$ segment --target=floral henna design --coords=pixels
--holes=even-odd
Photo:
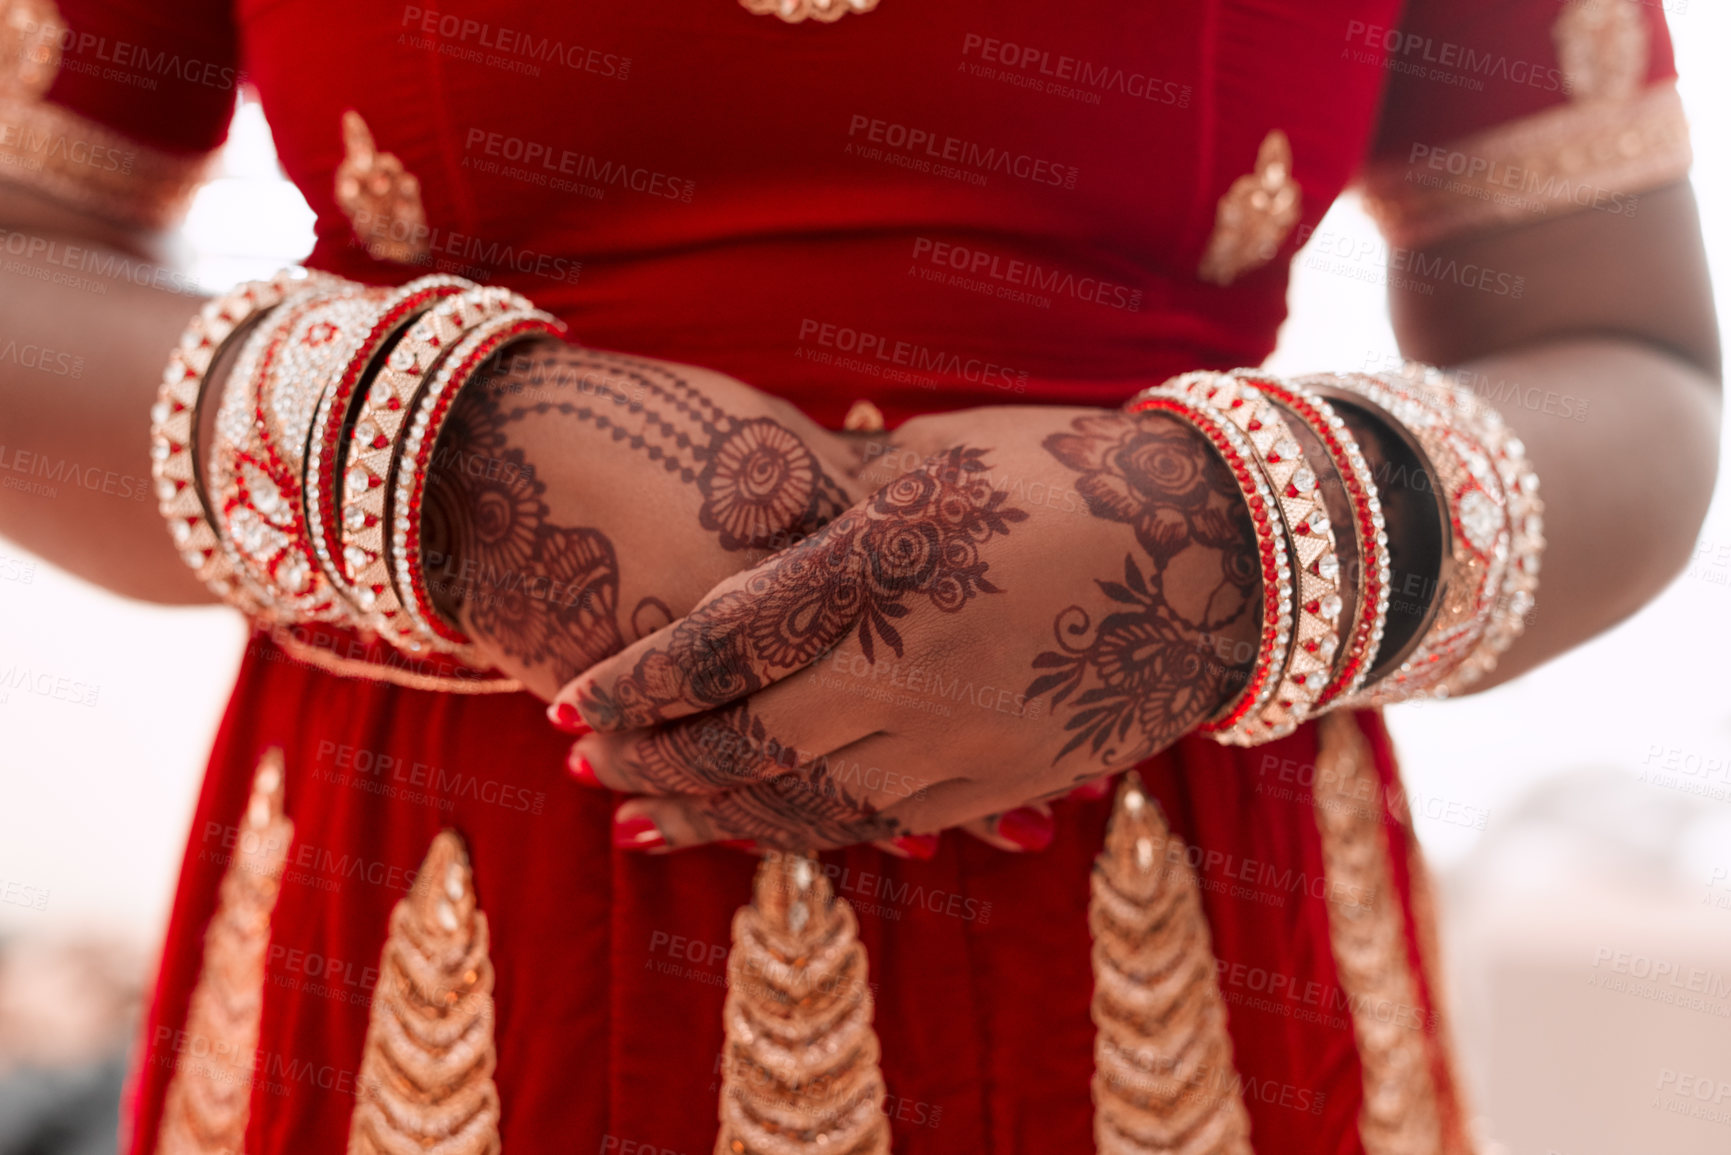
[[[1145,571],[1133,555],[1125,557],[1122,581],[1096,581],[1105,598],[1121,607],[1097,621],[1079,605],[1069,607],[1053,621],[1057,649],[1038,654],[1032,666],[1041,672],[1025,691],[1030,699],[1049,694],[1054,708],[1068,702],[1070,738],[1054,762],[1085,746],[1093,759],[1116,767],[1146,757],[1205,717],[1246,677],[1254,654],[1235,642],[1256,624],[1259,581],[1254,532],[1225,464],[1180,422],[1102,415],[1075,419],[1071,432],[1051,435],[1042,444],[1059,461],[1082,475],[1076,484],[1093,516],[1129,525],[1152,566]]]
[[[902,658],[905,643],[895,622],[911,614],[920,602],[941,613],[956,613],[978,595],[1001,592],[990,580],[979,547],[1027,518],[1027,512],[1007,505],[1008,493],[992,487],[983,448],[956,447],[892,482],[812,536],[778,554],[749,574],[742,588],[724,593],[678,622],[664,647],[645,654],[633,671],[609,687],[589,686],[582,701],[585,716],[607,728],[647,726],[667,718],[671,707],[706,709],[738,699],[804,666],[853,632],[867,661],[874,661],[880,644]]]
[[[893,838],[910,833],[905,824],[852,794],[842,785],[828,758],[818,758],[808,772],[784,774],[756,787],[716,795],[690,807],[688,812],[700,838],[706,841],[749,840],[769,849],[806,850],[842,846]]]
[[[808,537],[847,506],[848,494],[821,466],[799,436],[769,418],[735,419],[666,367],[615,355],[563,349],[551,357],[516,359],[506,371],[477,379],[459,398],[430,469],[424,530],[427,559],[444,562],[443,574],[429,573],[435,604],[453,622],[466,607],[471,631],[497,645],[504,654],[531,666],[548,665],[555,679],[566,681],[626,644],[618,613],[619,567],[612,541],[595,528],[550,524],[544,484],[511,438],[511,427],[530,417],[554,413],[594,424],[665,467],[704,495],[698,521],[729,551],[770,551]],[[658,599],[648,596],[630,615],[636,637],[652,631],[672,617]],[[533,387],[538,393],[576,393],[578,399],[536,400],[513,405],[512,398]]]

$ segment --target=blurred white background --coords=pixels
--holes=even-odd
[[[1722,481],[1694,563],[1661,598],[1621,628],[1514,684],[1465,701],[1390,710],[1423,840],[1441,884],[1457,1031],[1491,1150],[1530,1155],[1731,1152],[1731,676],[1731,482]],[[47,893],[45,907],[0,901],[0,939],[110,937],[148,957],[161,931],[204,758],[243,645],[241,621],[225,609],[164,611],[122,601],[52,570],[0,539],[0,670],[60,675],[98,688],[98,709],[0,688],[0,882]],[[187,234],[199,282],[215,290],[302,256],[311,247],[311,214],[279,172],[256,105],[241,109],[222,178],[201,192]],[[1669,5],[1697,156],[1694,176],[1725,322],[1731,318],[1731,75],[1719,55],[1731,41],[1731,14],[1720,4]],[[1300,257],[1276,369],[1326,369],[1395,355],[1381,285]],[[1327,235],[1379,243],[1356,204],[1338,204],[1322,227]],[[1640,958],[1673,965],[1682,985],[1640,986]],[[1695,1098],[1702,1077],[1718,1100]]]

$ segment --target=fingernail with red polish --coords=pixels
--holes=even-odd
[[[614,848],[626,850],[649,850],[666,846],[666,840],[652,820],[639,814],[615,819],[612,831],[612,844]]]
[[[914,859],[928,861],[936,857],[939,846],[939,838],[935,833],[903,836],[892,840],[892,844]]]
[[[601,787],[605,785],[599,778],[590,762],[574,749],[568,757],[568,770],[574,780],[586,786],[595,787]]]
[[[999,836],[1026,851],[1037,851],[1045,849],[1053,840],[1055,830],[1052,817],[1031,807],[1021,807],[1005,812],[999,819],[997,830]]]
[[[555,702],[548,707],[547,714],[550,722],[557,728],[567,733],[581,736],[592,732],[593,728],[586,723],[575,706],[568,702]]]

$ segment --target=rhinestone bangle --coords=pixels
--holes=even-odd
[[[382,299],[373,312],[347,336],[342,372],[323,393],[313,420],[307,453],[304,504],[309,539],[324,577],[351,602],[357,596],[338,560],[342,548],[337,510],[337,482],[343,468],[343,437],[359,387],[366,381],[379,355],[403,329],[438,301],[475,287],[473,283],[453,276],[437,275],[412,280]]]
[[[366,623],[399,648],[418,655],[428,644],[406,617],[395,587],[387,547],[389,479],[415,401],[442,359],[465,333],[486,321],[513,310],[532,310],[533,306],[519,295],[497,288],[475,288],[444,300],[415,321],[387,356],[359,403],[354,424],[349,431],[344,466],[341,524],[339,528],[341,574],[354,592],[354,603]]]
[[[1193,401],[1186,393],[1158,386],[1141,392],[1125,406],[1128,413],[1162,412],[1177,418],[1199,431],[1223,459],[1237,483],[1256,530],[1261,576],[1262,607],[1257,653],[1249,677],[1238,693],[1210,719],[1197,728],[1225,742],[1233,741],[1241,726],[1253,722],[1252,715],[1270,699],[1289,654],[1296,591],[1292,581],[1290,542],[1282,527],[1280,507],[1272,489],[1256,462],[1256,452],[1247,435],[1210,408]]]
[[[1389,542],[1380,501],[1371,471],[1354,437],[1324,398],[1299,381],[1287,381],[1261,375],[1246,375],[1260,391],[1309,428],[1321,442],[1344,489],[1352,516],[1359,574],[1357,597],[1351,601],[1352,623],[1332,677],[1317,696],[1311,713],[1320,713],[1336,699],[1359,689],[1381,644],[1386,624],[1391,580]],[[1314,652],[1325,662],[1333,660],[1332,648],[1325,637]]]
[[[1315,465],[1307,461],[1280,408],[1261,393],[1249,379],[1230,374],[1190,373],[1172,379],[1160,388],[1183,391],[1243,432],[1252,447],[1255,461],[1276,496],[1281,525],[1296,572],[1293,638],[1276,678],[1271,699],[1235,726],[1214,732],[1207,725],[1201,729],[1225,744],[1251,745],[1291,734],[1310,713],[1329,680],[1340,645],[1344,603],[1340,593],[1340,565],[1332,523],[1323,504]]]
[[[1449,516],[1443,521],[1444,567],[1433,598],[1432,616],[1414,650],[1396,667],[1357,692],[1337,700],[1345,707],[1382,706],[1414,698],[1446,696],[1445,682],[1482,643],[1509,560],[1509,536],[1504,485],[1488,452],[1462,423],[1395,380],[1350,373],[1333,379],[1339,387],[1357,395],[1414,436],[1427,457]]]
[[[1524,444],[1496,410],[1457,378],[1433,367],[1409,363],[1394,381],[1411,389],[1418,397],[1471,432],[1490,459],[1503,488],[1509,558],[1489,611],[1482,640],[1444,681],[1436,696],[1458,694],[1493,670],[1502,653],[1525,631],[1526,619],[1536,604],[1539,568],[1545,543],[1543,531],[1543,502],[1539,493],[1539,480],[1528,459]],[[1462,515],[1451,508],[1454,521]]]
[[[360,287],[324,278],[293,294],[248,336],[224,387],[215,422],[215,435],[210,460],[210,495],[218,536],[236,572],[259,606],[254,616],[277,622],[341,616],[331,591],[315,581],[310,560],[301,544],[305,536],[299,509],[299,479],[281,455],[260,400],[282,354],[291,329],[315,306],[355,295]]]
[[[219,539],[201,481],[199,426],[209,370],[227,349],[288,295],[314,281],[304,270],[292,268],[267,281],[248,282],[200,307],[170,355],[151,415],[152,474],[160,511],[184,563],[220,598],[250,614],[260,608],[235,578],[232,562]]]
[[[457,395],[487,361],[511,343],[533,336],[562,337],[565,327],[552,316],[539,311],[512,310],[469,331],[439,367],[436,376],[418,398],[402,451],[395,462],[392,501],[392,547],[397,593],[410,624],[427,645],[436,646],[434,639],[465,647],[471,640],[433,607],[421,560],[421,515],[428,470],[447,416]]]

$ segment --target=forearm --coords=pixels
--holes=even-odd
[[[1638,610],[1683,569],[1700,529],[1713,488],[1721,424],[1717,382],[1704,370],[1652,346],[1619,338],[1578,338],[1512,350],[1462,365],[1477,393],[1492,403],[1522,438],[1541,481],[1546,542],[1538,598],[1525,632],[1475,690],[1505,681],[1585,641]]]
[[[0,275],[0,454],[0,533],[83,578],[127,596],[170,603],[209,602],[211,596],[178,559],[158,512],[150,477],[148,418],[167,354],[200,300],[152,285],[148,260],[119,249],[123,236],[56,229],[67,224],[39,206],[19,212],[18,196],[0,188],[0,217],[8,241]],[[92,268],[70,250],[101,256]],[[134,275],[115,275],[110,271],[123,260]]]

